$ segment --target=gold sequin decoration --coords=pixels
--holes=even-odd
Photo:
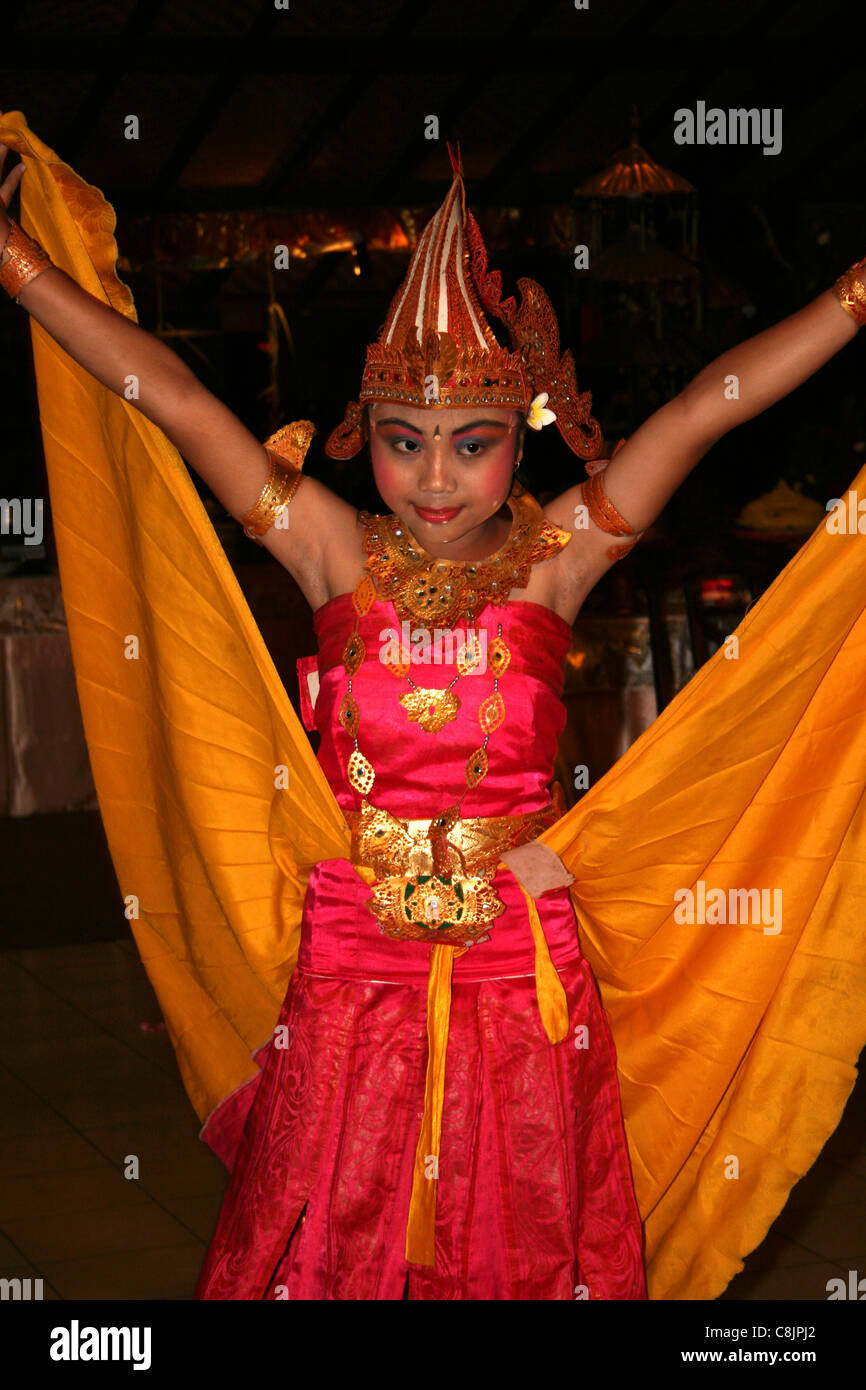
[[[404,679],[410,674],[411,668],[410,662],[392,662],[386,664],[386,668],[391,674],[400,679]]]
[[[482,703],[479,710],[479,723],[486,734],[491,733],[500,727],[505,717],[505,706],[501,694],[497,691],[488,696]]]
[[[347,693],[344,698],[338,716],[342,726],[353,739],[356,737],[360,721],[360,708],[352,695]]]
[[[510,650],[502,638],[498,636],[491,640],[488,646],[488,653],[487,662],[489,669],[493,670],[498,677],[509,667],[511,656]]]
[[[459,650],[456,661],[458,671],[461,676],[469,675],[480,666],[482,657],[481,640],[477,630],[466,634],[466,639]]]
[[[444,621],[453,603],[454,596],[451,584],[445,585],[444,581],[429,580],[423,577],[419,579],[414,578],[405,583],[393,599],[398,612],[405,611],[414,619],[425,620],[440,618]]]
[[[367,759],[358,750],[354,750],[350,756],[348,763],[348,778],[351,785],[364,796],[371,790],[375,780],[375,771]]]
[[[354,589],[352,597],[353,605],[357,614],[362,617],[369,611],[376,598],[376,587],[369,574],[364,574]]]
[[[449,689],[415,689],[399,697],[410,721],[416,722],[427,732],[437,733],[449,722],[456,718],[460,705],[458,697]]]
[[[366,648],[363,640],[359,632],[353,631],[350,636],[343,651],[343,664],[349,676],[354,676],[365,660],[366,654]]]
[[[473,790],[483,779],[486,775],[488,770],[488,760],[486,751],[482,746],[470,756],[466,763],[465,778],[468,787]]]

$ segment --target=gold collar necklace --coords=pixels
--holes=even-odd
[[[374,577],[377,599],[393,602],[400,620],[424,621],[435,626],[452,627],[461,617],[471,624],[486,603],[503,604],[512,589],[526,587],[533,565],[557,553],[570,540],[569,534],[547,521],[537,501],[515,479],[507,501],[513,517],[511,532],[504,545],[491,556],[478,561],[449,561],[429,554],[397,515],[378,516],[362,510],[361,519],[364,525],[364,549],[367,554],[366,570]]]

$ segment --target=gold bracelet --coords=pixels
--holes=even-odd
[[[269,437],[264,446],[268,453],[270,461],[268,478],[257,501],[241,520],[246,535],[258,544],[264,544],[260,538],[270,529],[277,517],[291,502],[301,481],[303,462],[316,429],[311,421],[301,420],[288,424]]]
[[[287,464],[276,454],[268,450],[270,467],[267,480],[257,501],[241,520],[245,534],[259,544],[263,544],[261,539],[275,522],[278,516],[291,502],[302,478],[301,469]]]
[[[866,321],[866,288],[860,276],[866,264],[866,257],[852,266],[835,282],[833,289],[841,305],[861,327]]]
[[[10,229],[4,250],[9,252],[9,258],[0,268],[0,287],[17,302],[21,291],[28,283],[53,264],[50,258],[39,243],[25,233],[14,219],[9,218]]]
[[[301,468],[311,441],[316,432],[313,423],[307,420],[298,420],[283,426],[265,441],[264,447],[284,459],[293,466]]]
[[[636,531],[621,515],[605,492],[602,479],[603,469],[598,469],[586,480],[582,484],[582,494],[589,516],[598,527],[609,535],[619,537],[629,536],[635,538],[625,545],[609,547],[606,551],[607,558],[613,561],[623,558],[635,547],[644,533]],[[610,458],[613,458],[625,441],[621,439]]]
[[[316,427],[311,420],[293,420],[263,441],[271,463],[267,479],[256,503],[240,520],[246,535],[258,545],[264,545],[260,538],[270,529],[281,512],[285,511],[300,485],[302,470]]]
[[[634,529],[620,514],[605,492],[602,481],[601,471],[597,471],[582,484],[584,498],[590,517],[599,528],[611,535],[620,537],[636,535]]]

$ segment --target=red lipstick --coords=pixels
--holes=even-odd
[[[423,520],[436,524],[441,524],[452,520],[462,509],[462,505],[455,508],[447,508],[433,509],[423,508],[413,504],[415,511]]]

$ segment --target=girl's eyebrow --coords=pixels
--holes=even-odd
[[[452,438],[483,426],[490,426],[504,430],[508,429],[507,424],[501,420],[485,419],[479,419],[451,432]],[[407,422],[398,418],[390,417],[388,418],[374,421],[376,426],[397,425],[423,437],[423,432],[414,427]]]

